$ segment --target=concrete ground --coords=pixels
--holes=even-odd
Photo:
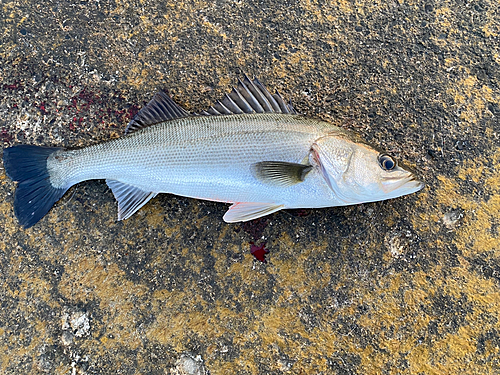
[[[269,88],[277,88],[302,113],[360,133],[364,139],[410,164],[427,184],[422,192],[394,200],[349,207],[283,212],[246,224],[226,224],[221,219],[228,205],[161,194],[127,221],[116,222],[116,204],[104,181],[92,181],[73,187],[37,225],[24,231],[13,216],[14,183],[0,171],[0,332],[0,374],[500,374],[500,139],[500,13],[496,0],[448,1],[255,1],[44,1],[19,0],[0,4],[0,136],[4,147],[21,144],[79,147],[120,136],[131,117],[160,89],[167,89],[177,102],[192,111],[201,111],[223,95],[242,73],[258,76]],[[262,264],[250,253],[252,243],[270,250]]]

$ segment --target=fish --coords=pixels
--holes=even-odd
[[[151,100],[127,125],[124,136],[76,149],[30,145],[16,145],[3,150],[3,163],[7,176],[17,183],[14,199],[14,212],[21,226],[28,229],[42,219],[71,186],[87,180],[104,179],[118,203],[118,220],[127,219],[159,193],[168,193],[186,197],[232,204],[222,218],[227,223],[250,221],[285,209],[318,208],[352,205],[395,198],[419,191],[424,185],[411,170],[396,161],[394,157],[369,145],[358,134],[345,130],[330,123],[299,114],[290,103],[286,102],[277,90],[273,95],[255,76],[252,80],[246,74],[223,98],[199,113],[190,113],[177,104],[163,91],[158,92]]]

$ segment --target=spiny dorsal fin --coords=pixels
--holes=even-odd
[[[138,112],[136,116],[129,122],[124,134],[128,134],[148,126],[161,122],[190,116],[190,113],[186,111],[174,102],[168,95],[163,92],[158,92],[148,104]]]
[[[275,185],[275,186],[286,187],[291,186],[304,181],[305,177],[313,168],[309,165],[277,161],[262,161],[264,162],[259,162],[252,165],[252,171],[254,176],[259,180],[265,183]]]
[[[297,114],[291,104],[286,104],[278,92],[271,94],[261,82],[255,77],[252,81],[245,75],[243,81],[239,79],[237,87],[234,87],[230,93],[225,95],[223,99],[218,101],[212,106],[200,114],[205,115],[227,115],[247,113],[272,113]]]

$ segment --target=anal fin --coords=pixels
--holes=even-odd
[[[249,221],[265,216],[278,211],[284,208],[284,205],[280,204],[269,203],[249,202],[238,202],[230,206],[228,210],[223,217],[224,221],[229,223]]]
[[[150,200],[156,196],[156,192],[145,191],[136,187],[114,180],[106,180],[107,185],[112,191],[118,203],[118,220],[123,220],[129,218]]]

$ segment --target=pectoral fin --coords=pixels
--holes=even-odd
[[[264,162],[259,162],[252,165],[252,171],[254,176],[259,180],[265,183],[283,187],[291,186],[304,181],[306,175],[312,168],[311,166],[302,164],[292,163],[277,161],[262,161]]]
[[[223,217],[224,221],[229,223],[249,221],[255,219],[265,216],[278,211],[284,208],[284,205],[281,205],[270,203],[242,202],[238,202],[233,204],[228,210]]]
[[[157,195],[157,193],[153,192],[144,191],[136,187],[114,180],[106,180],[107,184],[112,191],[118,203],[118,220],[123,220],[129,218],[151,199]]]

